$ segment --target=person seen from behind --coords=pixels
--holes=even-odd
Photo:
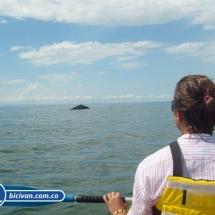
[[[176,85],[174,98],[171,104],[175,124],[182,134],[175,142],[167,146],[147,157],[140,163],[136,171],[133,192],[132,206],[128,213],[130,215],[183,214],[191,214],[196,215],[201,214],[210,215],[215,214],[215,137],[212,136],[215,123],[215,84],[207,77],[203,75],[189,75],[182,78]],[[114,192],[102,196],[109,210],[112,215],[126,215],[127,205],[121,199],[120,193]]]

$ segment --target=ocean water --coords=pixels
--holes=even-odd
[[[85,195],[96,195],[100,196],[112,191],[119,191],[123,196],[131,197],[135,172],[138,164],[147,156],[171,142],[181,135],[174,124],[173,117],[170,106],[170,102],[153,102],[151,103],[88,104],[85,104],[91,108],[86,110],[69,110],[75,105],[43,105],[21,106],[15,105],[0,106],[0,160],[1,164],[0,173],[0,184],[10,184],[35,187],[41,189],[63,190],[66,194]],[[43,215],[50,214],[65,215],[70,214],[79,215],[108,215],[109,213],[105,204],[93,203],[66,203],[63,202],[41,207],[33,208],[5,207],[0,207],[0,214],[34,214]]]

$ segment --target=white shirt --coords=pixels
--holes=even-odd
[[[139,165],[136,172],[134,184],[133,189],[133,193],[132,208],[127,215],[152,215],[152,208],[156,203],[159,198],[162,194],[166,186],[167,181],[167,177],[173,175],[173,167],[172,156],[169,145],[144,159]],[[182,152],[182,156],[183,176],[194,179],[198,179],[215,180],[215,137],[207,134],[202,134],[202,138],[197,134],[192,135],[186,134],[177,139]]]

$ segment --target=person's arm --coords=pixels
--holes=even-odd
[[[145,172],[139,164],[135,175],[135,179],[133,188],[132,207],[130,211],[129,209],[128,215],[151,215],[152,213],[152,206],[150,206],[149,201],[151,204],[150,200],[151,192],[150,186],[150,182],[147,177],[146,174],[147,171]],[[118,193],[113,192],[103,196],[103,198],[111,214],[114,215],[114,211],[115,212],[120,209],[126,210],[127,206],[122,200],[120,194]],[[121,213],[117,213],[117,215],[124,215],[127,213],[123,212]]]
[[[121,196],[119,192],[111,192],[113,193],[108,193],[108,194],[103,196],[103,198],[109,210],[112,215],[124,215],[126,214],[127,204],[122,201]]]
[[[139,165],[136,171],[135,178],[134,182],[133,189],[132,206],[128,213],[128,215],[151,215],[152,213],[151,198],[151,186],[150,181],[147,176],[147,170],[144,165]]]

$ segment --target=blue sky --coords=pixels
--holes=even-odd
[[[181,77],[191,74],[203,74],[215,80],[215,0],[194,0],[190,1],[184,0],[177,1],[167,0],[111,0],[107,1],[101,0],[51,0],[47,1],[41,0],[14,0],[8,1],[0,0],[0,104],[45,103],[68,103],[119,102],[170,101],[173,97],[175,85]]]

